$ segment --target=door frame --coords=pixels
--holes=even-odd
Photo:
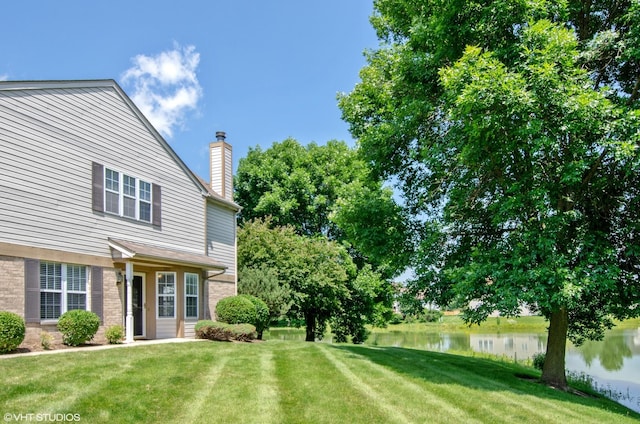
[[[133,339],[143,339],[147,337],[147,279],[147,275],[143,272],[134,272],[132,277],[140,277],[142,280],[142,334],[135,334],[135,322],[134,320],[133,328],[134,332]],[[132,290],[133,288],[133,280],[131,283]],[[133,319],[135,320],[135,313]]]

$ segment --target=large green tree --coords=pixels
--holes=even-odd
[[[367,54],[368,64],[361,72],[361,80],[352,92],[339,98],[343,116],[377,176],[394,180],[403,193],[408,211],[421,226],[417,234],[422,243],[415,259],[417,279],[409,286],[418,294],[444,305],[455,299],[466,304],[464,319],[479,324],[494,310],[516,316],[523,304],[541,312],[549,321],[547,352],[542,379],[549,384],[566,388],[564,357],[567,337],[576,342],[601,337],[614,318],[621,319],[640,315],[640,214],[639,101],[640,59],[638,39],[640,8],[638,1],[576,1],[560,2],[512,0],[493,1],[376,0],[372,22],[382,42],[379,49]]]
[[[341,232],[329,218],[333,205],[341,195],[344,187],[355,181],[363,181],[367,170],[365,164],[344,142],[330,141],[325,145],[310,144],[303,146],[292,138],[274,144],[264,151],[261,147],[250,148],[246,157],[240,159],[234,182],[235,192],[235,199],[243,208],[241,215],[242,221],[271,216],[274,224],[281,226],[292,225],[299,234],[311,236],[323,235],[333,239],[341,239]]]
[[[370,177],[368,166],[356,150],[339,141],[330,141],[324,145],[310,144],[303,146],[294,139],[287,139],[264,150],[259,147],[250,149],[248,155],[240,160],[235,179],[235,200],[242,206],[241,223],[256,218],[270,217],[272,223],[279,226],[292,226],[298,234],[311,237],[322,236],[338,242],[348,242],[352,256],[359,266],[369,263],[385,276],[390,277],[403,271],[409,260],[411,247],[408,242],[406,221],[402,216],[402,209],[395,203],[392,191],[384,187],[381,180]]]
[[[290,295],[287,314],[291,318],[304,320],[306,327],[306,340],[311,341],[322,336],[330,319],[340,314],[350,299],[348,284],[349,278],[356,274],[356,269],[347,252],[341,245],[322,237],[307,237],[296,234],[293,226],[274,226],[270,219],[255,219],[244,223],[238,234],[238,261],[243,269],[261,269],[266,273],[277,276],[280,286],[288,291]]]

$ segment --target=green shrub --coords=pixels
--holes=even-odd
[[[198,321],[195,327],[196,337],[200,339],[205,339],[219,341],[243,341],[248,342],[256,338],[256,327],[250,324],[230,324],[221,322],[217,322],[209,320]]]
[[[25,324],[23,318],[14,313],[5,311],[0,311],[0,353],[6,353],[14,350],[23,342],[25,335]]]
[[[70,346],[77,346],[92,340],[98,329],[100,324],[99,318],[95,313],[84,310],[71,310],[61,315],[58,321],[57,328],[61,332],[63,343]]]
[[[424,322],[438,322],[443,315],[443,312],[439,310],[433,309],[425,309],[422,315],[421,320],[424,320]]]
[[[533,355],[532,358],[534,368],[541,370],[543,369],[544,363],[546,358],[546,354],[542,352],[540,352]]]
[[[247,298],[239,296],[231,296],[220,300],[216,306],[216,314],[218,321],[230,324],[241,324],[246,323],[253,324],[256,320],[256,309],[253,303]]]
[[[50,350],[52,346],[51,346],[54,339],[53,335],[52,335],[48,332],[44,330],[42,330],[40,334],[40,339],[42,348],[46,350]]]
[[[124,338],[124,329],[122,325],[112,325],[105,330],[105,337],[109,344],[118,344],[122,342]]]
[[[389,322],[390,324],[395,325],[402,323],[404,319],[403,315],[399,313],[393,313],[393,314]]]
[[[255,308],[256,314],[256,318],[254,322],[250,323],[256,327],[257,335],[257,340],[262,340],[263,331],[269,329],[270,315],[270,311],[267,305],[264,301],[257,297],[247,294],[243,294],[238,296],[245,298],[252,302]]]

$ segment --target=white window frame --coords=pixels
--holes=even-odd
[[[69,310],[68,296],[72,294],[80,295],[84,295],[84,310],[90,310],[89,299],[88,295],[89,289],[89,271],[87,266],[75,264],[70,264],[48,261],[41,261],[39,270],[40,310],[40,317],[41,321],[56,322],[60,316]],[[57,305],[60,309],[60,314],[56,317],[43,317],[43,311],[42,294],[51,293],[60,295],[60,303]],[[60,272],[59,281],[54,281],[54,287],[50,289],[48,282],[49,272],[43,273],[43,266],[47,267],[51,266],[56,267],[60,267]],[[84,285],[84,290],[70,287],[70,280],[73,276],[76,269],[84,273],[80,280]],[[58,279],[54,271],[53,279]],[[55,287],[59,284],[59,288]]]
[[[152,223],[152,215],[153,211],[152,196],[153,191],[151,183],[140,179],[137,179],[137,215],[139,220],[145,222]],[[142,205],[147,205],[149,212],[149,220],[142,219]],[[147,192],[147,190],[143,190],[143,185],[148,186],[148,199],[143,198],[142,194]]]
[[[175,319],[177,306],[176,301],[176,272],[156,272],[156,319]],[[161,316],[160,311],[160,298],[167,299],[173,299],[173,312],[172,316],[165,315]],[[162,294],[160,288],[162,284],[166,284],[166,282],[161,281],[161,276],[172,276],[173,292],[166,293],[164,289]]]
[[[120,214],[121,206],[120,194],[120,190],[121,182],[120,173],[111,169],[105,168],[104,179],[104,200],[105,212],[113,214]],[[115,211],[109,210],[109,204],[107,201],[107,194],[116,195],[118,200],[118,208],[117,212]],[[117,179],[117,188],[110,187],[113,183],[114,178],[108,178],[109,174],[114,174]]]
[[[199,275],[196,273],[192,273],[184,272],[184,313],[185,319],[197,320],[199,316],[199,284],[200,286]],[[193,299],[195,298],[195,302],[196,312],[195,316],[191,315],[192,316],[188,315],[188,310],[187,299]],[[195,290],[195,294],[190,294],[188,288],[189,283],[193,284],[194,282],[193,280],[189,281],[190,277],[191,279],[195,278]]]
[[[104,198],[105,212],[111,214],[130,219],[134,219],[142,222],[149,223],[153,223],[153,194],[152,183],[144,179],[139,178],[130,174],[118,171],[111,167],[105,167],[104,178]],[[107,193],[118,194],[118,212],[107,210]],[[107,177],[111,173],[118,175],[118,186],[117,191],[108,188]],[[133,200],[135,209],[134,216],[125,215],[125,199]],[[133,195],[125,192],[125,179],[134,180]],[[149,220],[141,219],[141,204],[148,205],[149,211]],[[148,193],[148,199],[143,199],[142,192]],[[148,186],[148,191],[143,189],[144,185]]]

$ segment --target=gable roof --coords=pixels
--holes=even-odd
[[[31,81],[0,81],[0,92],[5,91],[15,91],[76,88],[112,88],[119,95],[121,99],[152,135],[168,154],[178,165],[200,191],[203,196],[239,212],[240,206],[235,203],[222,198],[213,192],[208,185],[191,170],[176,153],[170,145],[148,120],[140,110],[114,79],[101,79],[99,80],[53,80]]]
[[[238,212],[243,208],[236,203],[227,199],[220,195],[212,189],[208,183],[201,177],[197,176],[201,183],[201,184],[205,186],[208,192],[208,196],[207,199]]]

